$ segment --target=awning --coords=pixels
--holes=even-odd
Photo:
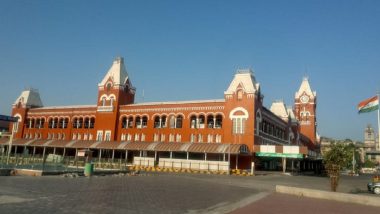
[[[39,147],[73,148],[94,149],[126,150],[135,151],[147,151],[170,152],[185,152],[196,153],[233,154],[249,154],[250,152],[248,148],[245,144],[232,144],[210,143],[178,143],[170,142],[172,143],[160,142],[129,142],[107,141],[95,141],[73,140],[51,140],[29,139],[18,139],[13,141],[12,145],[34,146]],[[8,145],[9,139],[0,138],[0,145]]]

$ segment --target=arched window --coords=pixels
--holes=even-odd
[[[155,116],[154,119],[154,128],[161,128],[160,117],[159,116]]]
[[[110,90],[112,86],[112,84],[111,83],[107,83],[106,88],[107,91],[111,91]]]
[[[217,115],[216,117],[215,124],[215,128],[219,129],[222,128],[223,118],[223,116],[221,115]]]
[[[193,129],[197,128],[196,124],[197,126],[197,121],[196,123],[197,119],[195,115],[192,115],[190,118],[190,127]]]
[[[198,119],[198,128],[202,129],[205,128],[205,116],[204,115],[200,115]]]
[[[106,98],[104,96],[102,99],[102,106],[105,106],[106,104]]]
[[[53,128],[58,128],[58,118],[54,118],[53,123]]]
[[[122,117],[122,121],[121,124],[123,129],[126,129],[127,127],[127,117]]]
[[[86,129],[90,128],[89,127],[89,123],[90,121],[88,117],[84,118],[83,128],[84,127]]]
[[[63,127],[62,125],[63,129],[66,129],[68,125],[69,121],[69,119],[68,118],[64,118],[63,121]]]
[[[161,127],[164,128],[166,127],[166,123],[167,117],[168,116],[164,115],[161,117]]]
[[[214,116],[212,115],[208,115],[207,118],[207,128],[214,128],[214,124],[215,120],[214,122]]]
[[[53,128],[53,118],[50,118],[48,121],[48,127],[49,129]]]
[[[142,120],[140,116],[137,116],[136,119],[135,124],[135,128],[142,128]]]
[[[133,117],[131,116],[130,117],[129,116],[127,120],[128,128],[133,128]]]
[[[182,115],[178,115],[176,119],[176,128],[182,128],[183,120],[183,119]]]
[[[78,127],[78,125],[77,127],[79,120],[78,122],[78,118],[74,118],[72,121],[72,127],[75,129],[79,128]]]
[[[148,118],[147,116],[143,116],[142,119],[142,128],[147,128],[147,124]]]
[[[232,121],[233,124],[232,129],[232,133],[235,134],[244,134],[245,132],[245,124],[247,119],[249,115],[247,110],[241,107],[237,107],[230,112],[230,117]]]

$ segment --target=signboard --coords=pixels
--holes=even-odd
[[[255,152],[256,156],[261,157],[278,157],[295,158],[303,158],[303,154],[297,154],[281,153],[275,153],[259,152]]]
[[[19,118],[10,116],[2,115],[0,115],[0,121],[7,121],[14,122],[18,122]]]

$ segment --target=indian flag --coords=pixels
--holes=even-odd
[[[364,113],[373,111],[378,110],[379,106],[379,100],[378,96],[374,96],[374,97],[367,99],[363,101],[358,104],[358,113]]]

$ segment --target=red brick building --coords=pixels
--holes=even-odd
[[[112,159],[115,155],[134,162],[141,156],[151,157],[157,162],[162,158],[166,157],[189,160],[194,159],[201,159],[207,161],[227,161],[230,167],[249,168],[252,160],[260,164],[260,158],[277,157],[288,157],[300,160],[316,156],[316,93],[311,90],[308,80],[304,79],[295,97],[294,109],[286,107],[282,101],[275,101],[269,110],[263,106],[263,97],[260,85],[256,80],[251,70],[238,70],[224,93],[224,99],[169,102],[135,103],[134,99],[136,90],[126,70],[123,58],[117,58],[98,86],[98,97],[96,105],[44,107],[39,94],[36,90],[24,90],[12,106],[12,116],[19,118],[19,123],[14,125],[14,137],[15,153],[20,152],[26,148],[34,153],[47,149],[51,152],[69,155],[71,149],[90,148],[100,157],[107,151],[112,151]],[[8,145],[3,138],[2,143]]]

